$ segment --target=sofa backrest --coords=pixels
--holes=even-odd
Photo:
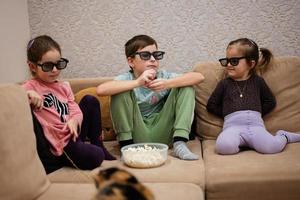
[[[29,200],[34,199],[46,190],[50,185],[44,169],[41,162],[38,157],[36,149],[36,143],[31,114],[27,96],[24,90],[19,85],[9,84],[1,84],[0,87],[0,164],[0,198],[13,200],[16,199],[27,199]]]
[[[271,133],[275,133],[276,131],[281,129],[296,132],[300,132],[300,57],[275,57],[269,69],[262,75],[275,96],[277,101],[277,106],[273,111],[264,117],[266,127]],[[217,84],[224,76],[224,70],[218,62],[204,62],[206,63],[201,63],[195,66],[193,71],[202,73],[205,77],[205,81],[195,86],[196,94],[196,107],[195,112],[196,127],[196,132],[202,139],[216,139],[221,131],[223,123],[223,120],[207,112],[206,107],[207,101]]]
[[[105,82],[113,79],[113,77],[100,77],[98,78],[80,78],[66,79],[65,81],[69,82],[73,92],[75,94],[80,91],[84,89],[92,87],[96,87],[101,84]]]

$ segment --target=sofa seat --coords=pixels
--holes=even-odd
[[[282,153],[274,154],[260,154],[252,150],[246,150],[234,155],[220,155],[215,152],[215,140],[206,140],[202,142],[203,148],[203,154],[205,166],[205,176],[206,198],[212,200],[231,199],[229,200],[241,199],[246,200],[261,199],[262,196],[264,200],[288,199],[293,200],[300,199],[300,143],[288,144]]]
[[[167,183],[172,182],[193,183],[199,186],[204,190],[204,163],[201,157],[202,154],[201,149],[201,145],[200,140],[196,139],[188,142],[188,146],[192,151],[200,156],[200,159],[195,161],[185,161],[171,156],[172,152],[169,150],[168,158],[165,164],[159,167],[153,168],[141,169],[135,168],[131,168],[124,165],[120,160],[120,152],[118,144],[116,141],[110,142],[105,142],[105,146],[107,147],[108,151],[113,153],[118,159],[114,161],[104,161],[100,167],[93,170],[89,171],[76,170],[72,168],[64,167],[48,175],[50,181],[55,183],[62,182],[73,182],[84,183],[93,181],[87,176],[92,176],[98,173],[100,169],[103,169],[111,167],[119,167],[127,170],[132,173],[142,182],[163,182]]]
[[[69,183],[53,183],[55,184],[51,184],[47,191],[37,198],[37,200],[49,200],[53,199],[58,200],[75,200],[92,199],[92,198],[96,191],[96,189],[95,185],[91,184],[87,184]]]
[[[197,186],[193,184],[189,183],[145,183],[145,185],[152,191],[154,195],[156,200],[170,200],[177,199],[181,200],[185,199],[192,200],[204,200],[204,194],[202,190]],[[37,200],[82,200],[91,199],[96,193],[96,189],[94,184],[88,183],[80,183],[82,184],[74,183],[53,183],[47,191],[37,198]]]

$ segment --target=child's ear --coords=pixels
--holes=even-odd
[[[133,63],[133,58],[132,57],[128,57],[127,59],[128,65],[132,68],[134,64]]]
[[[251,69],[254,68],[255,64],[256,64],[255,60],[251,60],[251,67],[250,65]]]
[[[37,66],[31,62],[29,61],[27,61],[28,67],[29,65],[30,70],[36,73],[37,69]]]

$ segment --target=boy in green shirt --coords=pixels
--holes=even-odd
[[[202,82],[204,78],[202,74],[195,72],[189,72],[182,75],[168,72],[163,70],[159,70],[159,62],[163,57],[165,52],[159,51],[156,41],[152,38],[146,35],[137,35],[128,41],[125,45],[125,51],[128,63],[131,69],[129,72],[119,75],[113,81],[109,81],[98,86],[97,91],[98,95],[112,95],[111,104],[111,114],[114,127],[121,147],[132,143],[149,142],[158,142],[168,144],[173,143],[174,151],[175,156],[185,160],[197,160],[199,156],[191,152],[187,147],[186,143],[189,139],[189,135],[192,122],[195,104],[195,94],[192,85]]]

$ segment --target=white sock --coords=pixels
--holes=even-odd
[[[199,158],[199,156],[191,152],[188,148],[185,142],[181,141],[178,141],[173,144],[174,152],[175,156],[181,158],[179,159],[188,160],[198,160]]]
[[[288,143],[300,142],[300,134],[298,133],[294,133],[286,131],[281,130],[277,132],[279,133],[278,134],[286,136],[287,140],[288,138]]]

